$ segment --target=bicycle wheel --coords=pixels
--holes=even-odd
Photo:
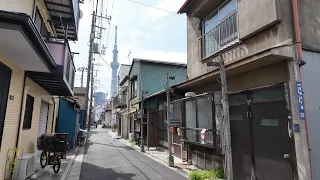
[[[60,169],[61,165],[61,161],[59,156],[57,159],[56,158],[53,165],[53,169],[54,173],[58,173]]]
[[[45,168],[47,164],[47,162],[48,160],[45,152],[42,152],[40,158],[40,164],[42,168]]]

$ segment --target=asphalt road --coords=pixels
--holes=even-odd
[[[85,146],[85,152],[80,175],[80,180],[158,180],[162,180],[166,179],[171,180],[186,180],[186,178],[178,173],[163,165],[153,160],[138,152],[131,147],[125,145],[120,142],[104,132],[100,129],[92,129],[87,143]]]

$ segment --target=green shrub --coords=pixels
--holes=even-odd
[[[189,180],[202,180],[200,175],[199,171],[193,171],[189,173],[188,176]]]
[[[193,171],[188,174],[188,178],[191,180],[198,180],[213,179],[217,178],[220,179],[224,178],[224,171],[222,166],[219,166],[211,170],[205,170],[197,171]]]
[[[134,142],[133,140],[131,143],[132,146],[135,146],[136,144],[135,140]]]
[[[212,170],[212,177],[215,178],[220,178],[220,179],[224,178],[224,170],[222,166],[219,166],[215,168]]]

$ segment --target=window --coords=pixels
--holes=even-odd
[[[35,20],[34,18],[35,24],[39,32],[41,31],[42,18],[40,13],[38,9],[36,9],[35,16]]]
[[[33,97],[29,95],[27,95],[26,103],[25,107],[25,111],[23,125],[23,129],[29,129],[31,128],[32,120],[33,109],[34,101],[34,97]]]
[[[260,125],[263,126],[272,126],[276,127],[279,126],[279,120],[277,119],[260,119]]]
[[[131,98],[133,98],[137,96],[137,92],[138,92],[137,88],[138,84],[137,86],[137,80],[135,77],[135,79],[131,81]]]
[[[212,96],[205,96],[194,100],[190,100],[185,102],[185,118],[186,122],[185,127],[190,129],[186,129],[186,137],[187,141],[200,142],[201,137],[200,136],[200,130],[195,130],[195,128],[204,129],[208,129],[207,136],[207,143],[213,143],[213,135],[212,131],[213,127],[213,121],[214,121],[213,117]]]
[[[167,136],[168,136],[167,132],[166,115],[165,104],[163,103],[159,103],[158,111],[159,115],[158,117],[159,117],[157,125],[158,129],[158,134],[159,140],[166,141],[166,142],[168,141]]]
[[[49,36],[49,33],[46,27],[44,22],[43,21],[42,17],[38,8],[36,8],[34,21],[37,28],[40,34],[45,37]]]
[[[205,19],[203,21],[202,41],[203,51],[203,57],[206,57],[210,55],[215,53],[221,49],[225,48],[226,46],[238,39],[237,32],[237,17],[236,13],[237,1],[235,0],[228,0],[223,5],[219,7]]]

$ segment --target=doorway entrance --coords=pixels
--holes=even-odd
[[[291,153],[290,138],[288,130],[289,125],[286,104],[284,87],[275,87],[266,89],[252,91],[248,91],[244,93],[231,95],[229,95],[231,127],[234,174],[235,180],[250,180],[254,171],[257,179],[258,180],[293,180],[293,175],[292,162],[290,161]]]
[[[12,70],[8,67],[2,63],[0,61],[0,147],[1,145],[2,139],[4,126],[6,110],[7,106],[8,96],[10,83]]]

